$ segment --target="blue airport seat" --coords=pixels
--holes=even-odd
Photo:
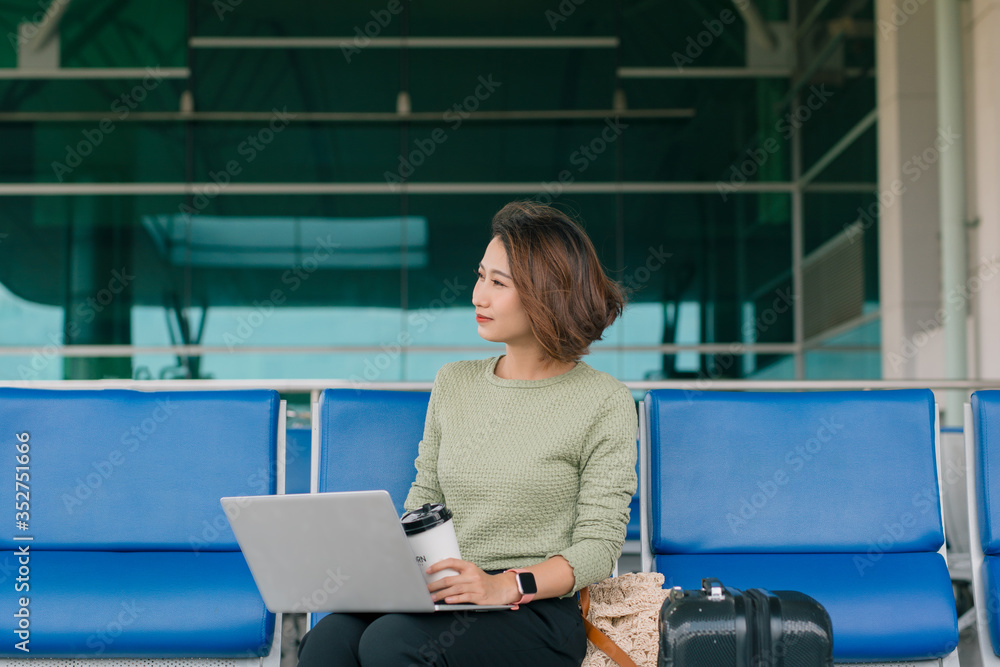
[[[626,541],[637,541],[641,538],[640,521],[640,495],[641,479],[639,465],[639,457],[637,454],[635,471],[639,482],[635,493],[630,502],[630,513],[626,531]],[[640,445],[637,440],[637,447]]]
[[[966,462],[970,487],[975,499],[970,497],[969,515],[970,543],[973,577],[973,588],[977,618],[981,663],[985,666],[1000,666],[1000,589],[1000,390],[974,392],[965,412]]]
[[[640,509],[639,507],[640,501],[638,490],[630,502],[630,517],[626,532],[626,540],[640,540]]]
[[[145,392],[121,390],[45,390],[0,388],[0,422],[11,468],[0,480],[0,491],[11,500],[10,528],[0,536],[0,577],[11,592],[0,604],[0,628],[10,640],[0,645],[0,656],[71,658],[250,658],[268,655],[275,637],[275,616],[266,610],[218,499],[224,496],[276,493],[276,458],[280,402],[276,391]],[[16,473],[28,472],[24,482],[31,488],[26,517],[14,517]],[[15,646],[26,637],[28,653]],[[15,520],[24,520],[28,525],[19,531]],[[16,591],[23,583],[23,601]]]
[[[403,513],[402,505],[415,475],[414,462],[423,433],[429,392],[411,392],[341,389],[323,391],[320,404],[320,436],[321,442],[319,491],[334,491],[384,489],[389,491],[399,513]],[[631,514],[625,539],[636,540],[640,539],[639,520],[639,494],[638,489],[630,504]],[[290,428],[288,442],[293,442]]]
[[[716,577],[732,587],[798,590],[815,597],[830,613],[834,631],[834,657],[837,662],[957,661],[958,630],[955,601],[943,551],[944,539],[936,457],[936,418],[933,394],[928,390],[796,393],[688,392],[680,390],[653,390],[645,396],[645,453],[649,478],[648,517],[643,538],[646,563],[665,575],[666,585],[695,590],[703,577]]]
[[[285,494],[291,494],[310,493],[311,445],[312,430],[308,428],[286,428],[286,439]]]
[[[416,474],[414,463],[423,433],[430,393],[374,390],[328,389],[323,392],[319,405],[320,450],[319,454],[318,485],[313,491],[324,492],[384,489],[388,491],[400,516],[404,511],[403,504]]]
[[[320,445],[316,492],[335,492],[384,489],[388,491],[400,516],[405,512],[403,505],[416,474],[415,461],[423,434],[430,392],[413,392],[374,390],[328,389],[323,392],[318,406]],[[326,614],[311,613],[310,628]]]

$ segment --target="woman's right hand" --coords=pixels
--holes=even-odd
[[[513,572],[506,572],[490,575],[473,563],[458,559],[451,558],[439,561],[428,568],[426,573],[431,574],[447,569],[454,569],[459,574],[450,576],[431,582],[428,586],[434,601],[449,604],[464,603],[482,605],[497,605],[512,604],[521,598]]]

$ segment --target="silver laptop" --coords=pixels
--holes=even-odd
[[[388,492],[383,490],[352,492],[230,497],[222,498],[221,503],[267,608],[274,613],[316,612],[420,612],[511,609],[509,605],[434,604],[419,566],[410,548]]]

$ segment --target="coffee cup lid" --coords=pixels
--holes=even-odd
[[[423,505],[420,509],[407,512],[401,519],[405,534],[409,536],[423,532],[443,523],[444,523],[452,518],[452,512],[446,508],[443,504],[437,503],[428,503]]]

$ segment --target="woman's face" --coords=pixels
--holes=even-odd
[[[487,247],[477,271],[478,277],[473,293],[472,302],[475,307],[479,334],[484,340],[512,344],[534,342],[534,335],[531,330],[531,326],[512,281],[506,253],[503,245],[499,237],[494,237]]]

